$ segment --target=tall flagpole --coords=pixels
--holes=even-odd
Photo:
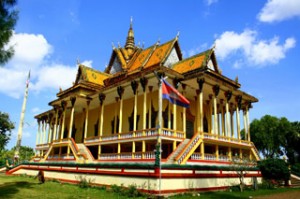
[[[18,132],[17,142],[16,145],[14,158],[15,164],[19,161],[19,152],[21,144],[22,134],[24,122],[25,113],[27,100],[28,94],[29,83],[30,75],[30,71],[29,69],[28,77],[26,83],[25,93],[24,96],[22,108],[21,112],[19,125]]]
[[[158,75],[156,71],[154,71],[155,76],[158,78],[158,90],[159,94],[158,99],[158,129],[157,142],[156,153],[158,157],[156,157],[156,161],[155,163],[156,165],[159,164],[159,195],[161,195],[161,167],[162,149],[161,137],[162,129],[162,77]]]

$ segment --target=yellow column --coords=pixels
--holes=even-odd
[[[61,132],[60,131],[61,136],[60,139],[63,139],[64,130],[65,122],[66,111],[66,107],[67,103],[64,101],[61,102],[61,103],[63,111],[62,115],[63,119],[62,118]]]
[[[205,81],[202,77],[202,79],[197,79],[198,87],[197,93],[198,95],[199,102],[198,106],[199,118],[199,125],[198,132],[203,133],[204,129],[203,120],[204,116],[203,109],[203,86]]]
[[[248,135],[247,122],[246,112],[246,108],[244,108],[243,111],[243,118],[244,126],[245,136],[244,140],[247,140]]]
[[[251,140],[250,132],[250,128],[249,113],[249,109],[251,105],[250,103],[246,108],[246,116],[247,124],[248,138],[249,143]]]
[[[85,117],[85,121],[84,136],[84,143],[86,138],[87,138],[88,124],[89,110],[90,101],[88,100],[86,103],[86,109],[85,113],[86,113]]]
[[[47,143],[46,142],[46,134],[47,124],[46,120],[44,120],[44,124],[43,129],[44,127],[43,132],[43,144]]]
[[[48,115],[48,119],[49,123],[48,128],[48,143],[51,143],[52,131],[51,127],[52,129],[52,116]]]
[[[221,108],[221,112],[222,124],[222,136],[225,136],[225,116],[223,104],[223,99],[220,104]]]
[[[204,160],[205,150],[204,142],[202,140],[200,151],[201,149],[200,153],[201,151],[201,159]]]
[[[118,129],[119,127],[117,125],[117,119],[119,115],[118,114],[118,110],[117,112],[118,107],[118,103],[119,99],[117,96],[115,99],[116,101],[115,106],[114,119],[115,117],[114,122],[114,132],[112,133],[117,134],[118,133]]]
[[[226,93],[225,91],[226,103],[225,107],[226,109],[226,136],[229,137],[230,137],[231,133],[232,135],[231,128],[230,117],[229,106],[229,102],[232,96],[232,92],[231,91],[227,91]]]
[[[38,129],[36,139],[36,145],[41,144],[39,143],[40,131],[40,119],[37,119],[38,123]]]
[[[118,133],[121,134],[122,132],[122,126],[123,116],[122,118],[123,114],[123,100],[122,96],[124,91],[124,88],[120,86],[117,88],[117,91],[120,99],[120,103],[119,116],[119,122]]]
[[[101,110],[100,113],[99,121],[100,119],[99,126],[99,132],[100,140],[101,140],[103,133],[103,127],[104,121],[103,123],[104,117],[104,101],[106,97],[102,92],[100,95],[99,93],[100,107]],[[99,148],[101,147],[99,144]]]
[[[135,80],[131,82],[131,86],[133,91],[134,97],[134,113],[133,118],[134,116],[133,121],[133,136],[134,138],[136,133],[137,127],[137,102],[138,92],[137,88],[138,90],[138,85],[137,80],[136,82]],[[136,150],[135,151],[136,144],[135,146],[135,141],[133,141],[132,144],[132,157],[134,160],[134,154]]]
[[[167,100],[168,106],[168,127],[166,128],[171,129],[171,103],[168,101]]]
[[[143,130],[143,136],[145,136],[145,129],[147,128],[146,126],[147,106],[147,94],[146,90],[147,80],[146,78],[141,78],[141,80],[140,80],[143,90],[143,128],[142,126]],[[143,140],[142,143],[142,159],[144,159],[145,147],[146,149],[145,144],[145,140]]]
[[[149,116],[148,120],[149,128],[148,126],[149,130],[152,126],[151,127],[152,115],[152,99],[151,101],[152,97],[152,92],[153,86],[150,86],[148,87],[150,92],[149,93]]]
[[[241,139],[240,130],[240,115],[239,110],[240,106],[239,108],[241,101],[241,96],[237,96],[236,101],[237,99],[236,110],[236,116],[237,130],[237,135],[239,140]]]
[[[173,124],[174,136],[177,137],[176,130],[177,132],[177,108],[176,104],[173,104]],[[176,145],[176,141],[173,141],[173,151],[175,150],[177,146]]]
[[[232,109],[230,112],[230,123],[231,121],[230,125],[231,123],[230,129],[231,127],[231,137],[234,137],[234,117],[233,116],[234,112]]]
[[[229,161],[232,161],[232,152],[231,147],[228,147],[228,153]]]
[[[57,127],[58,123],[58,109],[56,108],[54,108],[55,112],[55,121],[53,133],[53,140],[56,140]]]
[[[219,160],[219,146],[217,144],[215,147],[216,153],[215,151],[216,159],[217,160]]]
[[[241,161],[243,158],[243,153],[241,147],[239,150],[239,157]]]
[[[69,127],[68,138],[71,138],[72,134],[73,123],[74,117],[75,103],[76,99],[75,97],[71,97],[71,109],[70,120]]]
[[[184,138],[186,138],[186,109],[187,108],[183,107],[183,126]]]
[[[213,98],[214,104],[214,134],[217,135],[218,135],[218,131],[219,129],[218,124],[218,120],[217,105],[217,97],[219,93],[219,86],[217,85],[216,84],[213,88],[214,96],[214,100]]]
[[[100,159],[101,151],[101,145],[98,145],[98,158],[96,159]]]

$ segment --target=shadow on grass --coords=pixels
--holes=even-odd
[[[32,183],[25,181],[20,181],[16,182],[8,182],[0,185],[0,198],[11,198],[21,190],[19,189],[28,189],[33,188],[32,185],[36,185],[38,183]]]

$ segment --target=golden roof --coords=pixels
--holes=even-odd
[[[211,49],[206,51],[188,58],[178,62],[173,65],[172,69],[179,73],[183,74],[188,72],[191,71],[205,67],[207,67],[207,63],[209,60],[213,52],[213,50]]]
[[[89,67],[83,65],[79,65],[77,77],[75,83],[76,84],[81,83],[79,82],[83,81],[96,84],[103,86],[104,84],[104,80],[112,76],[106,73],[103,73],[97,70],[95,70]]]

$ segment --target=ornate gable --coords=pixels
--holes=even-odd
[[[214,53],[214,49],[210,49],[201,53],[188,58],[176,63],[172,66],[172,69],[179,73],[183,74],[197,70],[206,70],[208,69],[213,71],[217,73],[220,73],[219,70],[216,60],[215,54]]]
[[[76,75],[75,85],[79,84],[80,83],[90,83],[99,85],[103,86],[104,84],[104,82],[103,81],[109,77],[111,76],[109,75],[93,69],[89,67],[87,67],[83,65],[79,65],[78,70],[77,77]]]

